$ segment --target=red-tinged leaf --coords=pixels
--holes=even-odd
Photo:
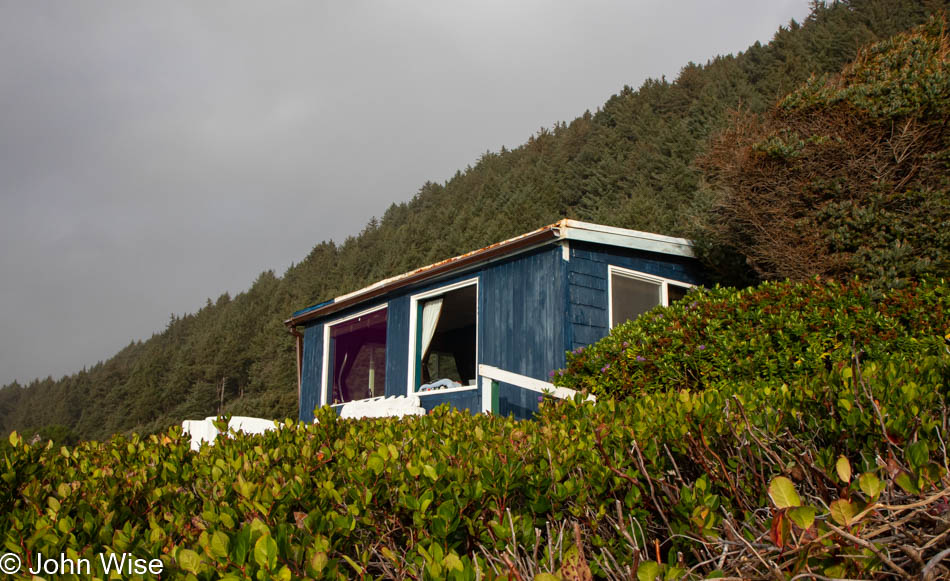
[[[773,517],[770,528],[769,534],[770,538],[775,545],[780,548],[784,548],[786,539],[789,531],[789,526],[785,512],[785,510],[781,510]]]
[[[890,477],[893,478],[901,472],[900,465],[896,459],[892,451],[888,450],[888,457],[886,463],[886,470]]]

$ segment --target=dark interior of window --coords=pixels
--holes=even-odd
[[[419,385],[425,385],[442,380],[449,380],[466,386],[476,378],[476,309],[477,291],[476,286],[470,285],[446,293],[429,301],[419,302],[420,316],[427,302],[442,300],[437,322],[430,343],[422,353],[422,342],[417,346],[421,361],[419,377]],[[443,383],[442,387],[449,387],[448,383]]]
[[[685,297],[690,288],[670,283],[668,283],[668,289],[667,293],[668,299],[668,303],[671,304]]]
[[[387,309],[383,309],[330,327],[329,380],[332,387],[330,401],[335,404],[385,395]]]

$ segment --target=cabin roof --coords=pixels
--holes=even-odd
[[[397,289],[477,266],[481,264],[523,252],[558,240],[576,240],[684,257],[694,257],[691,242],[686,239],[565,219],[558,222],[501,242],[379,281],[361,289],[295,312],[284,323],[291,327],[296,326],[391,292]]]

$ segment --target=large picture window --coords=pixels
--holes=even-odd
[[[328,403],[337,404],[385,395],[387,309],[383,308],[371,312],[365,313],[328,325],[326,349],[327,370],[326,383],[329,388]]]
[[[423,392],[438,389],[443,389],[474,385],[476,376],[477,320],[477,285],[472,281],[413,298],[415,312],[415,330],[411,352],[413,383],[415,390]]]
[[[610,328],[634,319],[657,306],[666,306],[684,297],[692,285],[621,268],[610,266],[609,271],[610,305]]]

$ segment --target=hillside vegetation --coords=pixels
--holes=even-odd
[[[516,235],[565,216],[607,224],[675,235],[693,235],[690,225],[719,203],[722,188],[707,189],[693,161],[707,149],[708,138],[729,125],[735,109],[766,115],[775,102],[815,74],[835,73],[857,56],[860,47],[924,22],[930,13],[946,6],[945,2],[898,0],[856,0],[816,5],[806,20],[779,30],[768,45],[754,45],[741,54],[685,66],[675,81],[649,80],[637,89],[626,87],[596,111],[539,132],[518,149],[490,152],[443,184],[426,183],[409,202],[394,204],[356,236],[337,244],[326,240],[280,277],[269,271],[261,274],[248,291],[233,297],[224,295],[193,314],[171,318],[166,329],[146,341],[132,343],[109,360],[58,380],[51,378],[0,389],[0,429],[34,431],[68,442],[80,438],[103,438],[122,431],[157,432],[188,417],[203,417],[220,411],[268,417],[296,416],[296,397],[293,344],[281,322],[290,312],[398,273]],[[429,237],[429,224],[443,224],[445,236]],[[712,263],[735,263],[729,260],[710,252]]]
[[[896,285],[927,272],[950,273],[950,129],[946,126],[950,108],[950,73],[947,69],[950,41],[944,19],[935,19],[914,35],[899,35],[861,51],[857,59],[838,74],[813,77],[763,116],[745,112],[736,115],[729,128],[718,136],[700,162],[709,181],[723,193],[706,218],[709,243],[738,250],[760,276],[801,279],[816,275],[863,278],[884,286]]]

